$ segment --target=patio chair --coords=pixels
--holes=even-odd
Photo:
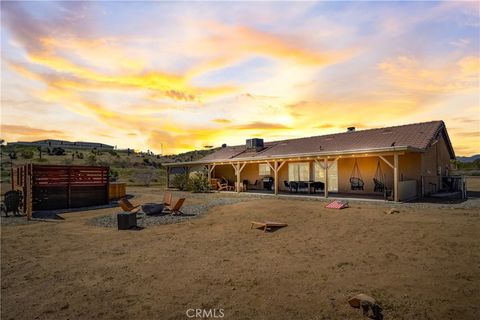
[[[375,178],[373,178],[374,182],[374,192],[382,192],[385,200],[391,200],[392,194],[392,189],[388,189],[383,182],[382,182]]]
[[[322,182],[317,182],[319,181],[312,183],[312,186],[314,190],[315,193],[318,190],[324,190],[325,188],[325,184]]]
[[[219,181],[217,181],[217,188],[218,186],[217,190],[220,191],[225,191],[223,190],[229,191],[233,191],[234,187],[227,184],[229,183],[222,183]]]
[[[121,198],[119,201],[119,205],[125,213],[135,214],[137,220],[141,219],[142,220],[144,219],[145,215],[145,213],[140,212],[140,205],[138,205],[134,206],[129,200],[125,198]]]
[[[296,190],[301,189],[306,189],[308,192],[308,183],[304,181],[299,181],[298,184],[298,189]]]
[[[375,178],[373,178],[374,184],[374,192],[384,192],[385,188],[385,187],[384,183]]]
[[[247,187],[250,190],[255,190],[259,189],[258,184],[259,180],[254,180],[256,181],[252,184],[249,183]]]
[[[223,178],[222,176],[220,180],[222,184],[225,184],[234,188],[235,190],[235,184],[237,183],[234,183],[224,177]]]
[[[172,194],[169,192],[165,192],[163,196],[162,204],[167,206],[170,205],[171,205],[172,199]]]
[[[284,181],[284,184],[287,189],[288,187],[289,192],[293,192],[293,191],[297,192],[298,190],[298,184],[296,182],[292,181]]]
[[[136,213],[140,211],[140,205],[138,205],[134,206],[129,200],[125,198],[121,198],[119,201],[119,205],[122,209],[124,211],[130,213]]]
[[[361,179],[356,177],[352,177],[350,178],[351,190],[364,190],[364,181]]]
[[[171,213],[172,215],[183,214],[183,212],[179,210],[182,208],[183,204],[186,199],[184,198],[179,198],[173,207],[172,205],[166,207],[164,211],[168,212],[166,213]]]
[[[21,191],[15,190],[10,190],[12,191],[7,191],[4,196],[3,207],[3,208],[5,212],[5,216],[8,217],[8,211],[12,211],[15,216],[20,215],[19,210],[19,209],[22,205],[22,195]]]

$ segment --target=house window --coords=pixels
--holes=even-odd
[[[336,192],[338,191],[338,162],[336,161],[329,161],[328,163],[329,167],[328,172],[328,187],[329,191]],[[315,163],[314,168],[314,180],[317,181],[324,182],[325,184],[325,169],[317,163]]]
[[[310,175],[309,168],[310,166],[308,162],[303,162],[305,163],[289,163],[288,171],[289,177],[289,181],[309,181],[310,179]]]
[[[259,175],[262,176],[267,176],[271,175],[271,169],[269,165],[267,164],[259,164]]]

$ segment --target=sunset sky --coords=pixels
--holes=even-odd
[[[173,153],[202,148],[206,145],[239,144],[252,137],[263,137],[266,141],[339,132],[352,125],[362,129],[436,120],[445,120],[457,155],[480,153],[480,2],[297,2],[225,2],[217,3],[180,2],[1,2],[1,138],[10,141],[27,141],[48,138],[98,142],[156,152]]]

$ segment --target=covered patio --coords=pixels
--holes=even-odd
[[[402,151],[393,152],[334,154],[321,157],[303,156],[275,159],[239,159],[235,161],[228,161],[207,163],[195,162],[179,164],[166,167],[172,171],[189,173],[193,171],[204,171],[207,175],[213,189],[222,192],[246,192],[254,194],[264,194],[320,197],[327,198],[331,196],[347,198],[382,199],[397,201],[405,200],[417,196],[417,180],[408,179],[409,174],[410,162],[415,161],[415,154]]]

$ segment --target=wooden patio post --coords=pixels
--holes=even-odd
[[[328,198],[328,160],[326,157],[324,160],[325,179],[324,194],[325,198]]]
[[[274,194],[277,195],[278,195],[278,161],[276,160],[274,160]]]
[[[394,200],[395,202],[399,202],[399,161],[398,154],[394,154]]]
[[[236,187],[236,192],[239,193],[240,191],[240,164],[241,163],[237,162],[235,172],[236,170],[236,176],[237,180]]]
[[[240,162],[235,163],[237,164],[231,163],[231,164],[234,169],[236,177],[236,192],[240,192],[240,188],[241,182],[240,184],[241,176],[241,172],[245,166],[246,164],[246,162],[244,162],[242,166],[240,166]]]

